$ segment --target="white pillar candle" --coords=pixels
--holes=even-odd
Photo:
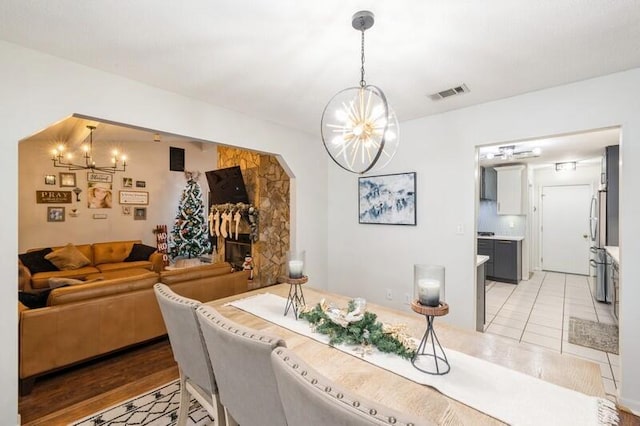
[[[299,260],[292,260],[288,262],[289,266],[289,277],[292,278],[302,278],[303,270],[303,261]]]
[[[439,306],[440,285],[440,281],[432,279],[420,279],[418,282],[418,294],[419,302],[424,305],[428,306],[435,307]]]

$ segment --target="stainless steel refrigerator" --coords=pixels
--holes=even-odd
[[[607,277],[607,255],[605,249],[607,242],[607,190],[599,190],[596,195],[592,198],[591,203],[589,216],[590,228],[590,234],[592,245],[590,249],[592,254],[591,264],[595,269],[596,280],[595,281],[595,299],[601,302],[611,303],[613,299],[613,288]]]

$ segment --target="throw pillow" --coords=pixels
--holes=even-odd
[[[19,254],[19,258],[23,265],[28,268],[32,275],[33,274],[39,272],[46,272],[57,271],[58,268],[44,257],[53,251],[50,247],[42,250],[33,251],[21,254]]]
[[[128,257],[124,260],[125,262],[142,261],[147,261],[151,255],[156,251],[157,248],[142,244],[134,243],[132,250]]]
[[[46,290],[40,293],[34,293],[18,292],[18,298],[20,302],[29,308],[33,309],[45,307],[46,305],[47,299],[51,290]]]
[[[77,269],[90,264],[90,260],[79,251],[73,244],[69,243],[63,248],[53,251],[44,257],[61,270],[70,270]]]

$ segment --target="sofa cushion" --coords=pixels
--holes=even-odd
[[[44,257],[53,251],[51,248],[46,248],[40,250],[32,251],[26,252],[28,253],[19,254],[19,258],[23,265],[28,268],[31,273],[32,274],[40,272],[44,272],[57,271],[58,269],[55,265]]]
[[[138,244],[134,244],[130,253],[128,257],[123,262],[142,261],[148,261],[150,257],[157,249],[154,247],[143,244]]]
[[[94,265],[123,262],[129,255],[135,243],[140,243],[139,239],[134,241],[119,241],[96,243],[92,244],[93,254],[93,263]]]
[[[69,286],[73,285],[84,284],[104,279],[99,277],[91,279],[84,280],[71,278],[57,277],[53,277],[49,279],[49,287],[52,289],[64,286]]]
[[[92,266],[86,266],[78,269],[62,271],[41,272],[32,275],[31,280],[31,287],[36,290],[49,289],[49,278],[55,277],[81,279],[85,279],[88,274],[100,272],[98,269]]]
[[[90,260],[77,249],[73,244],[69,243],[63,248],[53,251],[45,256],[45,258],[55,265],[59,270],[74,270],[90,264]]]

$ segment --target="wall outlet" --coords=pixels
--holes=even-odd
[[[391,300],[393,299],[392,294],[392,290],[390,289],[386,289],[386,298],[387,300]]]
[[[404,304],[406,305],[410,305],[411,303],[411,297],[409,293],[405,293],[404,296]]]
[[[464,228],[463,224],[458,224],[456,227],[456,234],[459,235],[463,235],[464,233]]]

